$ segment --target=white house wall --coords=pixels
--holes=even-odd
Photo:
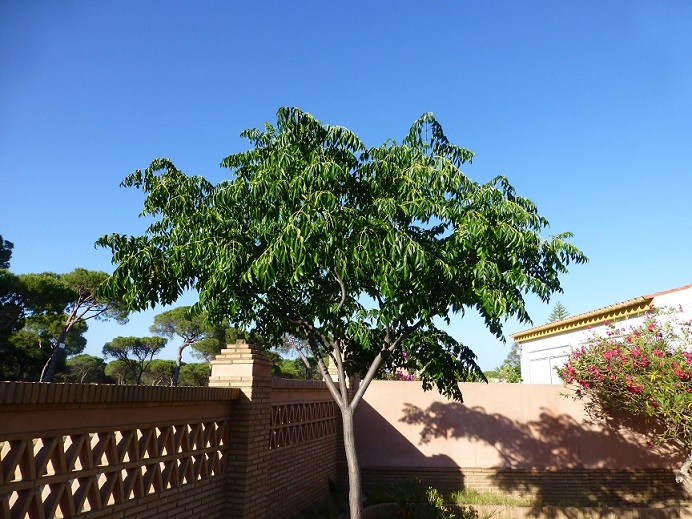
[[[572,350],[582,347],[591,334],[606,334],[606,328],[604,324],[578,329],[520,343],[521,347],[521,364],[522,382],[532,384],[562,384],[554,368],[563,366]],[[682,308],[682,312],[676,315],[683,321],[692,320],[692,287],[655,295],[653,303],[656,308]],[[621,327],[638,326],[643,321],[644,315],[617,322],[616,326]]]

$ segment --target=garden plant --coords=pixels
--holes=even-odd
[[[558,370],[560,378],[567,384],[577,385],[573,397],[582,399],[589,415],[595,419],[622,423],[623,419],[632,418],[635,425],[643,425],[649,446],[665,444],[678,450],[683,460],[675,478],[692,494],[692,479],[689,472],[692,462],[692,344],[691,321],[683,322],[679,316],[680,309],[667,310],[651,308],[642,323],[636,326],[625,326],[607,322],[605,333],[594,333],[582,347],[572,352],[566,365]]]

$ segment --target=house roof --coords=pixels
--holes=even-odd
[[[692,284],[665,291],[657,292],[653,294],[640,296],[563,319],[555,322],[549,323],[510,335],[516,342],[520,343],[559,334],[600,324],[607,320],[622,319],[642,314],[652,305],[654,299],[659,296],[692,288]]]

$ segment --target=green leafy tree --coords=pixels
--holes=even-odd
[[[278,378],[301,379],[308,379],[321,380],[323,376],[313,373],[312,378],[306,378],[306,369],[303,360],[299,358],[287,358],[282,356],[278,350],[265,351],[265,355],[272,361],[272,376]],[[307,358],[310,363],[316,366],[316,362],[311,358]]]
[[[105,373],[106,363],[102,358],[86,354],[78,354],[66,360],[67,372],[61,377],[65,382],[88,383],[107,383],[108,379]]]
[[[4,270],[9,269],[10,261],[14,245],[12,242],[3,239],[2,235],[0,235],[0,270]]]
[[[281,346],[276,347],[278,351],[285,354],[296,353],[298,356],[304,368],[305,373],[304,378],[308,380],[313,378],[313,370],[316,363],[310,361],[309,357],[310,355],[310,349],[307,340],[298,338],[287,334],[283,338]]]
[[[202,345],[202,351],[214,350],[218,353],[217,348],[220,352],[218,337],[224,333],[224,327],[210,324],[205,313],[195,314],[191,312],[191,306],[182,306],[164,312],[154,317],[154,323],[150,328],[151,333],[171,339],[175,336],[181,337],[182,341],[177,348],[176,364],[172,379],[172,385],[177,387],[183,352],[189,346],[195,346],[205,339],[211,339]]]
[[[144,372],[142,376],[142,383],[146,385],[167,386],[172,386],[174,377],[177,371],[179,372],[176,361],[172,360],[153,359]]]
[[[62,334],[63,340],[63,350],[68,355],[74,355],[82,352],[87,344],[84,335],[87,329],[86,323],[79,322],[72,326],[67,333],[63,333],[65,319],[62,313],[54,314],[36,314],[27,318],[22,329],[12,335],[10,341],[17,351],[26,357],[32,356],[39,362],[32,367],[29,376],[29,380],[38,380],[47,360],[51,357],[54,350],[56,337]],[[66,372],[65,358],[63,354],[56,365],[56,372]]]
[[[185,364],[181,367],[180,374],[179,384],[185,386],[208,386],[211,372],[210,365],[204,361],[200,363],[191,363]]]
[[[692,415],[689,411],[692,407],[692,330],[689,322],[682,323],[669,311],[652,311],[641,325],[629,327],[609,323],[606,334],[593,334],[583,347],[572,352],[567,363],[557,371],[563,382],[577,385],[574,397],[582,400],[589,415],[594,419],[619,423],[625,418],[632,417],[639,421],[627,421],[627,425],[643,427],[649,438],[649,444],[666,444],[682,451],[686,458],[677,474],[677,481],[682,483],[688,492],[692,493]]]
[[[131,379],[134,384],[138,385],[142,384],[142,375],[148,368],[154,356],[165,346],[167,339],[160,337],[116,337],[112,341],[105,344],[103,348],[103,354],[106,358],[111,357],[121,361],[127,366]]]
[[[248,151],[228,156],[221,164],[232,171],[232,179],[214,185],[203,178],[186,176],[167,159],[156,159],[147,170],[133,172],[122,184],[142,189],[146,195],[142,214],[155,220],[142,237],[115,235],[101,237],[97,244],[110,248],[116,268],[102,292],[109,297],[121,297],[132,310],[175,301],[185,288],[194,288],[200,295],[199,305],[215,319],[225,318],[242,327],[251,327],[269,343],[279,344],[286,333],[307,341],[329,390],[340,409],[348,471],[351,518],[359,518],[362,504],[359,466],[354,442],[353,415],[370,383],[391,356],[405,348],[416,361],[423,388],[435,387],[446,396],[462,400],[458,381],[484,378],[471,349],[437,327],[437,317],[449,323],[450,315],[476,308],[493,334],[503,338],[502,322],[510,316],[528,322],[524,296],[533,293],[545,301],[560,288],[559,278],[570,262],[585,262],[583,254],[568,242],[568,232],[544,239],[540,234],[549,224],[530,200],[519,196],[503,176],[483,185],[471,181],[460,169],[474,154],[449,142],[435,118],[427,113],[415,122],[401,144],[392,141],[367,149],[357,136],[345,128],[325,125],[295,108],[281,108],[276,125],[243,132],[253,146]],[[360,372],[363,381],[352,395],[347,389],[347,374]],[[329,378],[324,357],[337,366],[338,382]]]
[[[556,302],[548,318],[548,323],[556,322],[566,318],[570,315],[565,306],[560,302]]]
[[[106,366],[105,371],[106,377],[116,384],[121,385],[134,384],[134,380],[132,378],[132,371],[127,363],[119,359],[109,361]]]
[[[55,336],[46,335],[48,330],[55,332],[64,318],[63,311],[73,295],[72,291],[61,282],[56,274],[51,273],[15,275],[5,270],[0,270],[0,368],[3,379],[38,380],[43,366],[51,353]],[[64,342],[71,347],[71,353],[79,353],[84,345],[74,341],[75,333],[69,333],[71,340]]]
[[[80,323],[85,323],[92,319],[105,321],[113,319],[122,324],[126,322],[128,313],[117,299],[97,296],[96,291],[103,281],[109,277],[107,273],[96,271],[90,271],[82,268],[78,268],[67,274],[59,275],[57,279],[68,289],[72,292],[72,296],[64,309],[64,323],[60,331],[51,342],[52,352],[41,374],[41,382],[51,381],[60,362],[63,358],[67,338],[72,328]]]
[[[522,379],[521,376],[521,359],[519,345],[515,342],[512,346],[510,351],[507,357],[497,369],[484,373],[488,379],[493,379],[499,382],[514,383],[520,383]]]
[[[18,276],[13,274],[6,270],[0,270],[0,333],[7,335],[20,327],[22,323],[21,320],[24,310],[24,297],[27,289]]]
[[[46,351],[37,347],[36,336],[23,329],[12,335],[10,339],[3,347],[3,356],[1,360],[2,372],[3,380],[37,381],[41,371],[46,359]]]
[[[54,273],[29,274],[15,275],[7,271],[0,271],[0,330],[9,331],[16,331],[24,325],[24,320],[30,315],[61,313],[70,300],[73,294],[71,290],[62,283]]]
[[[221,326],[215,326],[213,334],[202,339],[193,345],[191,355],[196,358],[203,360],[210,366],[212,361],[225,345],[230,344],[235,344],[236,340],[243,339],[255,344],[265,344],[265,341],[255,334],[249,333],[239,329],[228,326],[228,321],[224,321]]]

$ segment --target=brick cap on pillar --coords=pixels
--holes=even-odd
[[[339,377],[338,369],[336,365],[330,357],[328,361],[327,370],[328,374],[335,383],[338,383]],[[348,388],[355,391],[359,387],[360,383],[360,378],[357,374],[346,378]]]
[[[244,340],[240,339],[234,344],[229,344],[227,348],[223,349],[211,362],[211,370],[210,383],[213,381],[217,383],[222,380],[237,379],[241,378],[245,379],[257,377],[269,377],[271,373],[272,362],[266,357],[259,346],[248,343]]]

